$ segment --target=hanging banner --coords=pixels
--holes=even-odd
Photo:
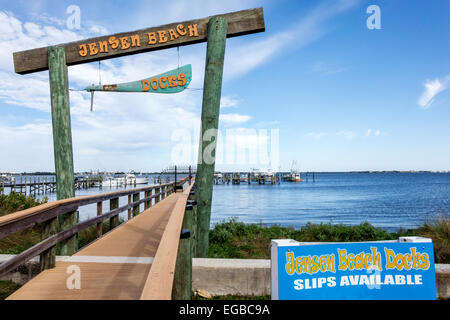
[[[167,72],[141,80],[118,84],[104,85],[95,85],[89,86],[84,89],[89,92],[99,91],[120,92],[139,92],[160,93],[167,94],[180,92],[187,88],[192,79],[192,74],[191,65],[189,64]]]
[[[430,239],[417,237],[404,237],[397,241],[349,243],[302,243],[292,240],[272,240],[271,247],[271,276],[272,286],[271,291],[272,299],[279,300],[425,300],[433,300],[437,298],[433,248],[433,244]]]

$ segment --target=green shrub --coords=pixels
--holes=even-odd
[[[48,200],[46,196],[43,200],[37,200],[34,195],[25,196],[24,194],[13,192],[9,193],[11,194],[5,195],[0,195],[0,216],[1,216],[18,211],[27,209],[47,202]]]
[[[0,240],[0,254],[17,254],[29,248],[40,241],[40,226],[36,226],[22,231]],[[23,194],[12,192],[7,195],[0,195],[0,217],[18,211],[23,210],[40,205],[49,201],[46,197],[42,200],[37,200],[34,195],[25,196]]]
[[[418,231],[419,235],[425,237],[433,239],[434,254],[436,263],[450,263],[450,214],[446,213],[440,216],[434,220],[426,223],[423,227],[419,228]]]

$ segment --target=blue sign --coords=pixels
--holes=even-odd
[[[369,242],[359,243],[301,244],[292,240],[272,240],[272,299],[289,300],[306,300],[310,299],[319,300],[385,300],[436,299],[436,284],[434,263],[433,246],[432,242]]]

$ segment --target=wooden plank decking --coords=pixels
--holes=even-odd
[[[6,299],[13,300],[25,300],[29,299],[38,300],[91,300],[140,299],[143,290],[148,278],[152,263],[164,234],[170,218],[173,213],[180,214],[180,210],[173,210],[181,206],[180,201],[187,197],[190,187],[183,192],[174,193],[158,203],[81,250],[64,262],[56,262],[56,267],[42,272]],[[68,289],[66,283],[71,274],[67,272],[67,268],[72,265],[80,267],[81,277],[81,289]],[[184,204],[181,212],[184,216]],[[173,227],[168,230],[173,234]]]

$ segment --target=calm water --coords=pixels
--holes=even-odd
[[[278,185],[216,185],[213,193],[212,212],[211,220],[213,224],[236,216],[239,220],[248,223],[277,224],[288,226],[300,227],[308,222],[317,223],[339,223],[353,225],[368,221],[375,226],[393,230],[400,228],[412,228],[422,225],[424,221],[428,220],[444,212],[450,212],[450,173],[380,173],[374,174],[366,173],[317,173],[315,182],[282,183]]]
[[[315,184],[311,181],[295,183],[283,182],[278,185],[262,185],[241,183],[241,185],[214,185],[211,220],[212,225],[234,217],[245,223],[277,224],[285,226],[301,227],[308,222],[319,223],[339,223],[353,225],[368,221],[375,226],[393,230],[400,228],[411,228],[419,226],[442,213],[450,213],[450,173],[346,173],[317,173]],[[80,207],[80,221],[96,215],[96,204]],[[124,189],[113,187],[100,189],[76,190],[76,196],[95,194]],[[56,199],[56,193],[45,194],[51,202]],[[127,197],[122,197],[119,205],[126,205]],[[125,212],[120,216],[126,220],[127,213]],[[149,175],[151,185],[155,176]],[[39,199],[45,195],[38,195]],[[18,176],[17,183],[21,182]]]

